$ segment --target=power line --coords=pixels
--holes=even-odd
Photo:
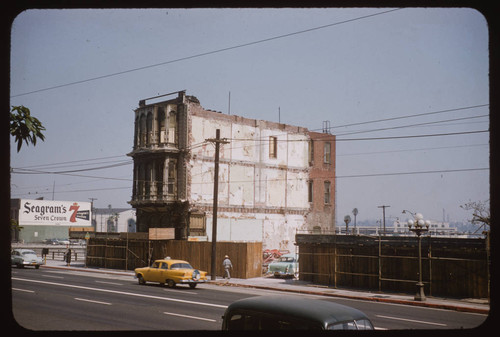
[[[10,96],[12,98],[31,94],[51,90],[73,85],[84,83],[116,76],[147,69],[174,63],[205,56],[232,50],[284,38],[309,32],[327,28],[368,18],[396,11],[403,8],[398,8],[367,15],[355,18],[333,23],[290,33],[276,36],[251,42],[201,53],[189,56],[154,64],[131,69],[91,78],[45,88]]]

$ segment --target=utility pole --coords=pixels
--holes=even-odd
[[[96,198],[89,198],[87,199],[91,200],[91,224],[95,231],[97,232],[95,216],[94,211],[94,200],[99,200]]]
[[[378,208],[382,208],[383,210],[383,233],[385,236],[386,232],[385,217],[385,208],[389,207],[391,206],[385,205],[381,205],[383,206],[378,206]]]
[[[212,234],[212,243],[211,266],[211,280],[216,280],[216,252],[217,230],[217,218],[218,196],[218,183],[219,161],[219,153],[220,143],[225,144],[229,143],[225,138],[220,140],[220,129],[216,129],[216,138],[205,139],[207,142],[211,142],[215,144],[215,154],[214,181],[213,204],[213,211]]]

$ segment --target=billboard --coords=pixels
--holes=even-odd
[[[91,202],[85,202],[63,201],[39,200],[20,199],[19,219],[19,223],[21,226],[26,225],[43,225],[52,226],[56,225],[65,226],[91,226]]]

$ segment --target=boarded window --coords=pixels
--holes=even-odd
[[[203,214],[191,214],[190,219],[189,228],[190,226],[190,235],[193,236],[205,236],[206,234],[206,228],[205,215]]]
[[[277,137],[271,136],[269,138],[269,158],[277,158]]]

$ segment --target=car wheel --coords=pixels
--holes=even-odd
[[[17,267],[22,269],[23,267],[24,269],[24,265],[22,264],[17,264]]]
[[[169,288],[175,288],[176,284],[173,280],[167,280],[166,282]]]
[[[146,284],[146,281],[144,279],[142,275],[138,275],[138,282],[141,286],[142,285]]]
[[[197,284],[195,283],[191,283],[190,282],[189,287],[192,289],[196,288]]]
[[[35,268],[35,269],[39,269],[40,267],[40,265],[36,265]]]

